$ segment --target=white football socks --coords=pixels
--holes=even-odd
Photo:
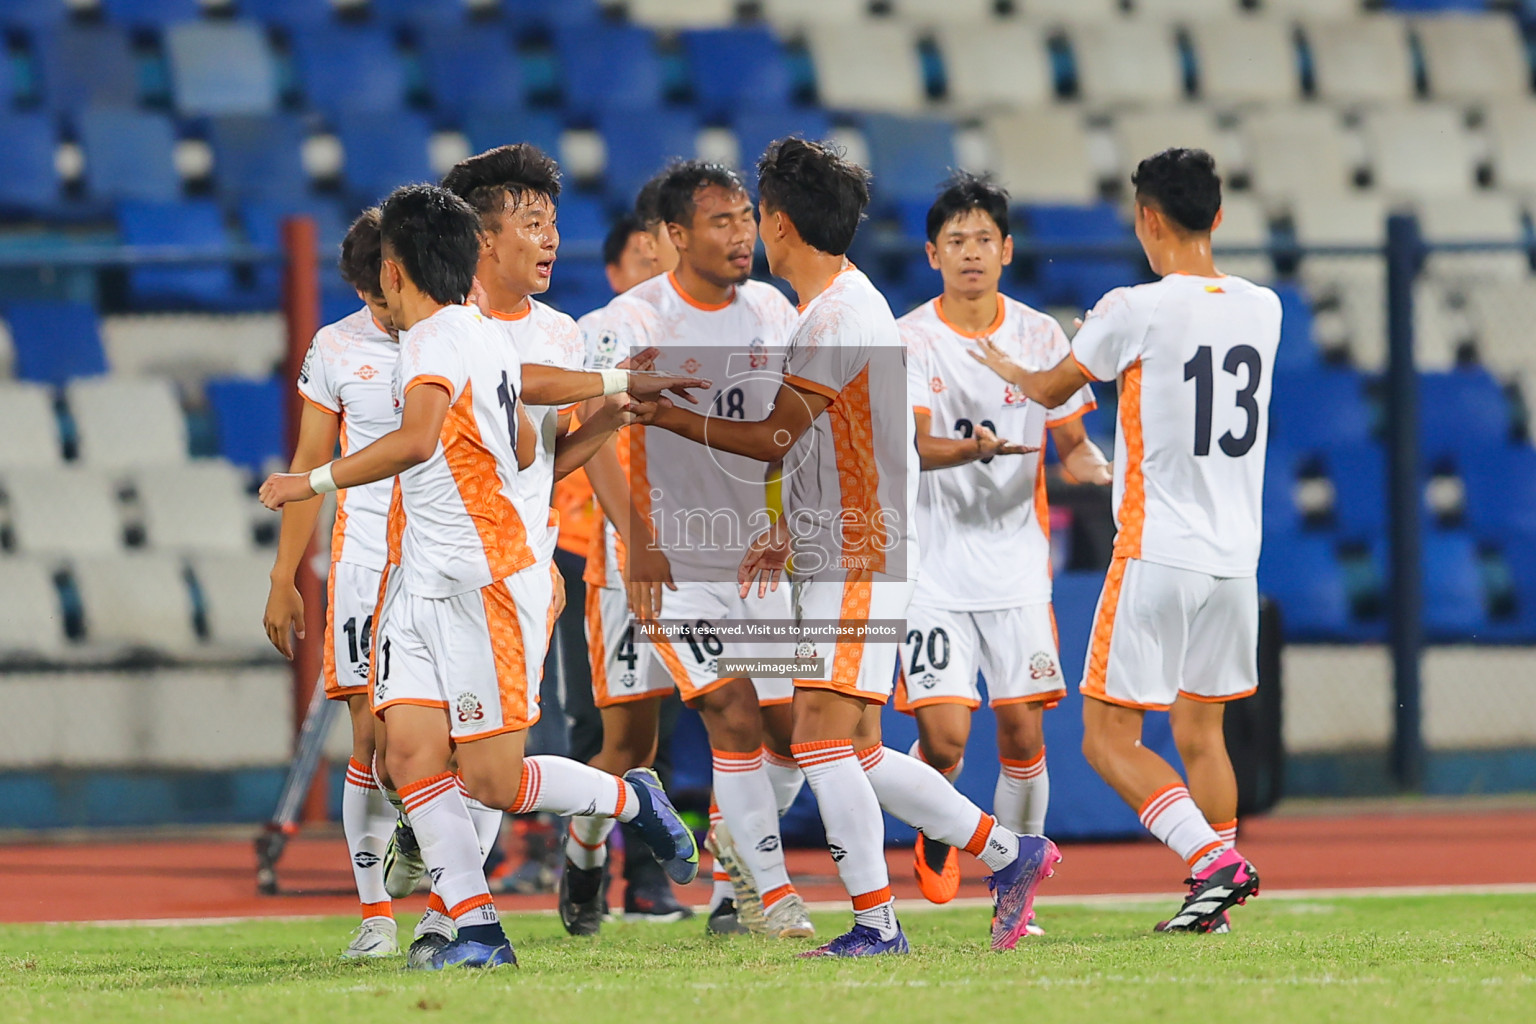
[[[854,753],[851,739],[794,744],[793,752],[816,798],[827,835],[828,845],[846,891],[852,899],[857,922],[879,929],[883,938],[890,938],[896,934],[895,914],[890,910],[891,896],[883,846],[884,824],[877,795]]]
[[[393,832],[396,818],[394,811],[378,786],[370,768],[353,759],[348,763],[343,791],[341,814],[344,836],[348,847],[363,918],[393,916],[391,900],[384,886],[382,861],[386,846]]]

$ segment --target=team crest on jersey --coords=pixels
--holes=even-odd
[[[1058,671],[1055,659],[1045,651],[1034,653],[1030,660],[1030,674],[1033,681],[1058,676]]]
[[[481,700],[472,693],[466,692],[458,695],[455,701],[458,721],[462,724],[484,721],[485,715]]]
[[[942,378],[938,376],[931,377],[930,385],[932,392],[936,394],[942,393],[946,390],[946,386]]]
[[[1010,383],[1005,386],[1004,405],[1009,406],[1021,405],[1027,403],[1027,398],[1023,391],[1016,385]]]
[[[748,347],[750,368],[755,369],[765,368],[768,364],[768,357],[764,340],[760,337],[754,337]]]
[[[701,367],[699,361],[693,358],[689,358],[683,363],[681,367],[684,373],[691,375],[697,373]]]
[[[369,365],[365,365],[357,370],[356,376],[365,381],[370,381],[376,377],[378,373],[377,369]]]
[[[615,333],[611,331],[605,331],[600,334],[596,344],[598,354],[606,356],[614,354],[618,346],[617,337]]]

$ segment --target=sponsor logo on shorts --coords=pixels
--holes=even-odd
[[[1036,680],[1056,677],[1059,673],[1055,659],[1048,653],[1042,651],[1034,654],[1030,659],[1031,679]]]
[[[386,699],[387,688],[386,684],[383,680],[375,679],[373,686],[373,699],[374,703],[381,703]]]
[[[816,655],[816,648],[814,643],[807,641],[803,641],[797,644],[794,655],[798,658],[814,658]]]
[[[780,837],[777,835],[767,835],[756,843],[755,847],[759,852],[766,853],[770,853],[779,849],[781,845]]]
[[[638,676],[636,672],[631,671],[627,671],[619,674],[618,679],[619,685],[625,689],[634,689],[638,683]]]
[[[939,680],[937,676],[931,672],[926,672],[916,680],[916,685],[926,690],[930,690],[934,688]]]
[[[354,863],[358,868],[365,869],[373,868],[380,863],[380,859],[376,854],[366,851],[358,851],[352,858]]]
[[[837,845],[831,845],[829,848],[830,854],[835,863],[840,863],[847,855],[846,849]]]
[[[466,692],[459,694],[455,700],[458,721],[462,724],[484,721],[485,717],[484,709],[480,700],[477,696],[471,693]]]

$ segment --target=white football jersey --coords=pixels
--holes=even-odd
[[[585,355],[584,344],[575,322],[569,316],[531,298],[524,310],[518,314],[488,313],[491,324],[508,338],[523,365],[540,364],[575,370],[582,369]],[[558,518],[550,508],[553,496],[555,448],[559,417],[562,410],[549,406],[524,406],[537,432],[537,452],[534,464],[516,475],[520,503],[533,507],[541,503],[549,511],[543,520],[529,522],[530,543],[538,559],[543,562],[551,558],[558,539]]]
[[[785,513],[794,537],[794,570],[802,578],[833,570],[867,571],[911,580],[918,573],[918,539],[913,518],[919,475],[912,407],[906,396],[906,373],[900,331],[885,299],[863,273],[849,263],[818,296],[804,306],[784,360],[785,382],[828,398],[830,402],[784,459]]]
[[[656,371],[704,377],[714,382],[711,392],[698,392],[701,413],[726,419],[759,420],[766,418],[783,379],[777,364],[798,320],[794,307],[772,285],[750,280],[735,288],[729,301],[715,306],[701,304],[685,294],[671,273],[646,280],[612,301],[603,313],[599,335],[591,340],[593,361],[604,368],[646,348],[657,348]],[[706,582],[733,579],[749,541],[768,526],[764,464],[754,459],[703,448],[667,430],[631,427],[619,435],[619,450],[629,469],[631,491],[637,508],[649,518],[677,578]]]
[[[973,437],[978,426],[986,426],[1002,439],[1041,449],[1026,455],[1009,455],[921,473],[916,514],[923,559],[914,601],[930,608],[960,611],[987,610],[1045,603],[1051,599],[1050,553],[1043,456],[1046,429],[1063,424],[1095,407],[1092,391],[1086,386],[1054,410],[1041,407],[972,356],[979,338],[988,338],[1029,370],[1045,370],[1057,365],[1072,349],[1056,319],[999,294],[997,320],[982,332],[965,332],[944,318],[941,298],[922,305],[898,321],[907,350],[908,391],[915,412],[930,414],[932,436],[961,439]]]
[[[1240,278],[1169,275],[1156,283],[1113,290],[1100,300],[1073,341],[1073,356],[1087,375],[1097,380],[1119,379],[1120,398],[1114,466],[1114,503],[1117,522],[1116,555],[1228,578],[1255,575],[1262,539],[1262,492],[1272,379],[1282,312],[1275,292]]]
[[[542,523],[548,519],[548,499],[533,503],[518,488],[516,402],[521,386],[521,363],[505,333],[469,305],[446,306],[402,333],[395,382],[402,407],[412,388],[426,384],[437,384],[449,392],[450,406],[434,455],[398,476],[403,532],[391,521],[392,562],[398,558],[406,588],[418,597],[443,598],[481,588],[535,563],[528,523]],[[393,550],[398,531],[400,548]]]
[[[365,307],[334,323],[320,328],[312,341],[299,374],[298,389],[305,399],[326,412],[340,415],[340,445],[342,457],[367,446],[398,427],[398,410],[391,385],[400,348]],[[393,480],[383,480],[339,491],[330,548],[331,559],[382,570],[387,557],[386,530]]]

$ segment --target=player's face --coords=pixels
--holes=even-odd
[[[693,221],[690,226],[670,225],[672,236],[684,260],[693,272],[718,288],[739,284],[749,279],[757,235],[757,225],[751,200],[744,191],[727,189],[717,185],[710,185],[696,192]]]
[[[616,294],[620,294],[658,274],[657,263],[654,253],[654,246],[648,233],[640,230],[630,235],[617,263],[606,268],[607,277],[611,287]]]
[[[548,290],[559,244],[555,206],[549,197],[539,194],[507,195],[505,205],[493,230],[485,232],[478,276],[494,281],[498,291],[519,295],[541,294]]]
[[[1013,242],[1011,236],[1005,236],[991,216],[980,209],[970,209],[954,216],[941,228],[936,242],[927,243],[926,250],[932,267],[941,273],[945,291],[967,298],[981,297],[997,290],[1003,268],[1013,261]]]
[[[376,321],[394,340],[398,340],[398,332],[394,326],[393,319],[386,300],[381,296],[373,296],[358,289],[357,294],[368,308]]]

